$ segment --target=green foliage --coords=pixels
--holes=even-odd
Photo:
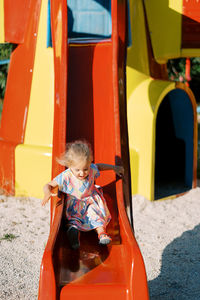
[[[6,83],[8,71],[8,64],[2,64],[4,65],[0,65],[0,99],[2,99],[4,98]],[[13,49],[13,44],[0,44],[0,61],[9,59]]]
[[[0,60],[2,60],[9,59],[13,49],[13,44],[9,44],[10,43],[6,44],[0,44]]]
[[[0,122],[1,120],[2,113],[3,107],[3,101],[4,100],[0,99]]]
[[[17,238],[17,236],[13,234],[5,234],[4,236],[0,238],[0,241],[3,240],[11,241],[16,238]]]
[[[172,59],[168,60],[167,66],[169,79],[173,81],[185,82],[185,63],[186,59],[184,58],[181,58],[177,59]]]
[[[4,97],[5,90],[7,77],[8,69],[8,65],[6,64],[4,65],[0,65],[0,99],[3,99]]]
[[[185,69],[186,59],[184,58],[179,58],[177,59],[170,59],[167,64],[168,74],[170,80],[175,81],[179,81],[184,82],[186,81],[185,76]],[[192,57],[194,58],[190,58],[191,64],[191,69],[190,71],[191,79],[194,79],[200,81],[200,57]]]
[[[193,78],[198,77],[200,81],[200,57],[193,57],[195,58],[191,58],[191,75]]]

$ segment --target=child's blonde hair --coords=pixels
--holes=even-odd
[[[91,146],[88,142],[79,140],[76,141],[71,143],[69,143],[67,144],[66,151],[62,154],[60,158],[59,158],[56,160],[60,163],[59,164],[69,167],[75,162],[80,159],[84,159],[88,162],[92,162],[93,158],[93,154],[92,151]]]

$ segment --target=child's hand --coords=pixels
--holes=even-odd
[[[45,194],[43,199],[41,203],[43,207],[47,202],[48,202],[51,196],[51,192]]]
[[[45,195],[44,196],[44,197],[41,203],[43,207],[48,201],[49,201],[51,197],[57,196],[57,193],[50,193],[52,192],[49,193]]]
[[[56,187],[56,185],[58,184],[53,181],[49,182],[51,183],[46,184],[43,188],[44,193],[44,197],[41,203],[43,207],[49,200],[50,200],[51,196],[57,196],[57,193],[52,193],[52,188]]]
[[[115,164],[115,171],[116,173],[119,177],[123,177],[124,175],[124,170],[123,166],[116,166]]]

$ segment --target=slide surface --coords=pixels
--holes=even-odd
[[[79,250],[73,251],[69,247],[66,235],[64,213],[64,194],[60,200],[56,199],[52,200],[51,211],[51,228],[49,238],[44,253],[41,268],[39,290],[39,299],[94,299],[122,299],[149,300],[146,275],[143,260],[130,223],[132,222],[127,134],[126,132],[125,93],[123,86],[124,82],[124,60],[125,38],[119,24],[125,24],[125,0],[123,5],[113,1],[111,6],[112,24],[112,36],[108,38],[84,38],[84,42],[78,38],[66,41],[66,28],[65,1],[60,1],[61,6],[52,1],[51,12],[53,17],[52,28],[52,36],[55,55],[55,104],[53,154],[53,177],[62,170],[57,164],[55,159],[64,149],[65,143],[78,139],[87,139],[93,147],[95,163],[123,163],[125,170],[125,175],[123,180],[116,177],[113,171],[103,171],[96,183],[102,186],[107,203],[112,216],[112,220],[107,227],[108,233],[112,238],[112,243],[107,246],[99,246],[97,235],[94,231],[81,233],[80,238],[81,245]],[[119,44],[119,31],[121,40],[124,43]],[[116,22],[117,18],[121,18],[121,22]],[[120,16],[116,13],[121,9]]]

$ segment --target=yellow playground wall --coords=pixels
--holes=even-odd
[[[46,46],[47,26],[46,22],[47,18],[47,0],[41,2],[42,3],[36,48],[35,61],[33,71],[33,76],[27,122],[25,134],[24,144],[17,146],[15,152],[15,190],[16,196],[23,195],[30,195],[38,198],[42,198],[43,194],[42,188],[45,183],[51,180],[52,156],[53,125],[54,107],[54,76],[53,53],[53,49]]]
[[[4,38],[5,37],[4,30],[4,0],[0,0],[0,43],[4,43]]]
[[[127,50],[127,63],[126,67],[127,81],[127,115],[130,158],[131,176],[132,194],[140,194],[150,200],[154,200],[155,152],[156,119],[159,107],[162,101],[168,93],[176,88],[175,83],[166,80],[151,78],[152,68],[150,71],[150,62],[149,43],[152,47],[152,54],[158,64],[165,64],[171,58],[177,58],[185,55],[189,55],[200,53],[199,49],[181,49],[182,20],[183,0],[144,1],[130,0],[130,5],[131,35],[132,41],[131,45]]]

